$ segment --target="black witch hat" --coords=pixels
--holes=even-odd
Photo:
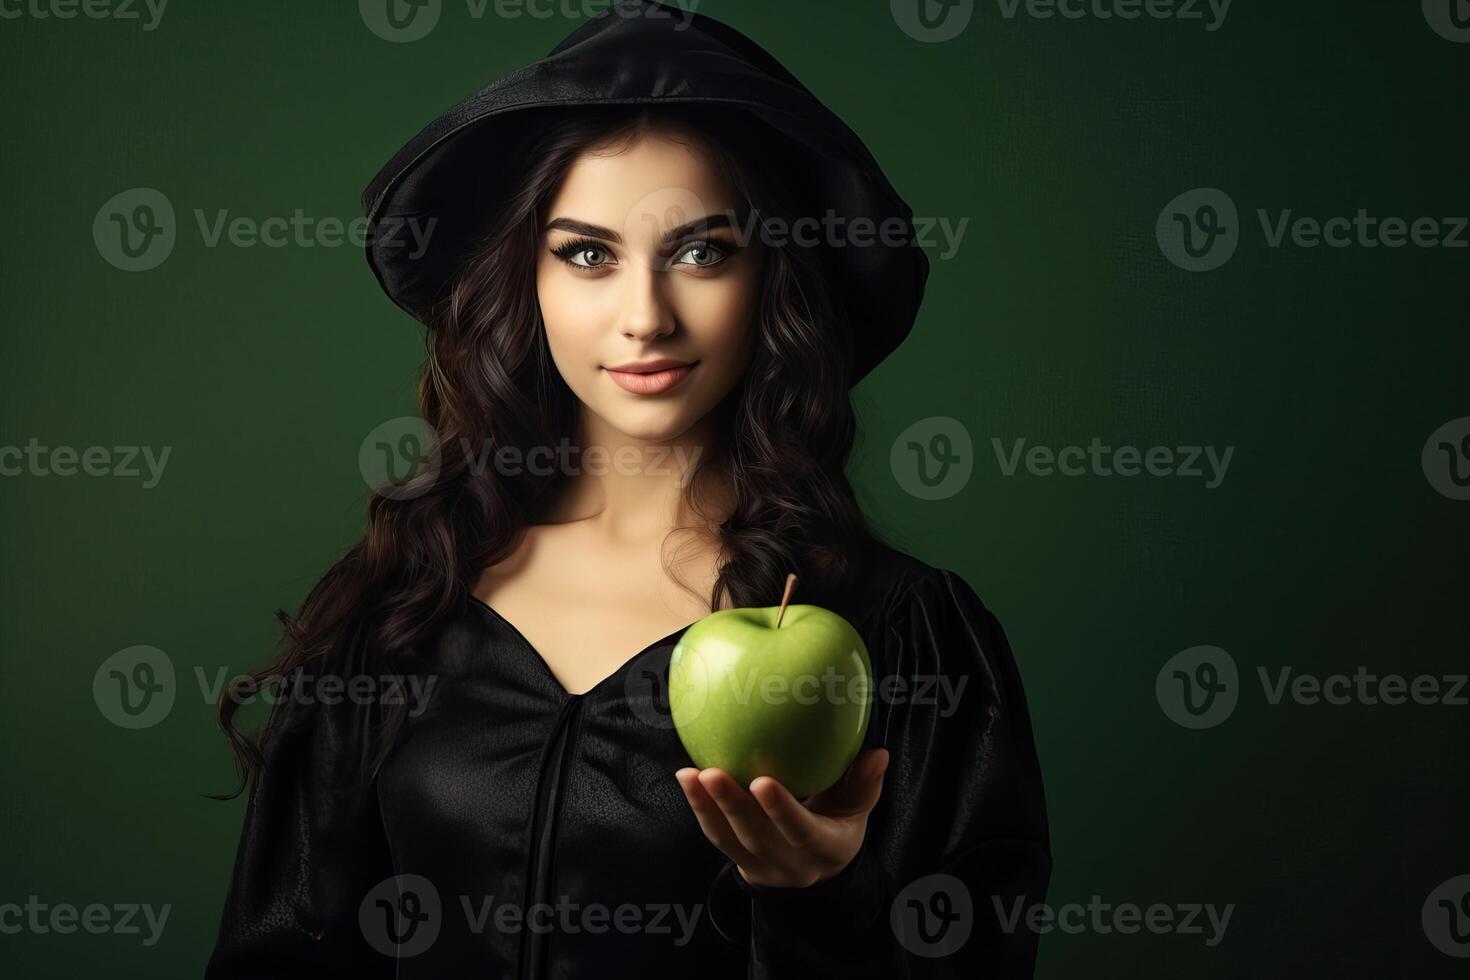
[[[782,173],[803,216],[852,229],[851,240],[825,243],[820,252],[839,319],[852,333],[856,355],[854,384],[897,347],[913,327],[929,270],[928,258],[914,239],[912,213],[856,134],[764,49],[731,27],[708,16],[648,0],[620,0],[579,26],[544,58],[500,78],[435,118],[394,155],[364,190],[363,206],[373,233],[366,246],[368,262],[386,293],[401,307],[425,323],[432,307],[483,237],[497,198],[514,192],[514,175],[496,170],[511,157],[507,150],[557,107],[604,105],[701,105],[749,114],[782,152]],[[382,233],[410,222],[433,231],[427,236]]]

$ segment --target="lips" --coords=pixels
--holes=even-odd
[[[686,377],[699,362],[695,361],[690,363],[650,371],[642,370],[620,370],[605,368],[610,378],[620,387],[634,394],[647,395],[659,394],[671,389]]]

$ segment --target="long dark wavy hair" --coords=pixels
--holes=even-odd
[[[418,386],[419,412],[436,439],[431,466],[370,497],[365,534],[314,585],[294,618],[277,609],[285,633],[274,661],[233,681],[220,696],[216,715],[239,765],[240,786],[216,799],[235,798],[259,777],[272,727],[252,737],[234,723],[242,694],[289,681],[300,670],[331,671],[327,655],[349,643],[364,643],[376,671],[392,672],[396,655],[425,639],[444,618],[462,608],[482,571],[511,554],[523,529],[539,521],[565,475],[558,466],[510,477],[443,447],[554,447],[576,438],[580,404],[550,358],[533,278],[547,205],[573,161],[587,149],[622,146],[649,130],[695,140],[723,170],[742,201],[742,216],[798,218],[803,181],[769,128],[733,109],[609,105],[549,110],[507,152],[505,171],[519,184],[486,220],[487,232],[427,316],[426,356]],[[771,605],[778,602],[787,573],[799,575],[799,601],[824,605],[850,587],[877,535],[867,523],[844,472],[857,430],[850,397],[853,340],[836,318],[819,247],[790,242],[767,246],[750,360],[742,379],[716,409],[719,444],[698,455],[684,483],[686,504],[718,531],[721,564],[709,607]],[[408,713],[402,706],[365,726],[353,761],[374,777],[393,746]],[[714,516],[700,506],[711,483],[722,483],[725,510]]]

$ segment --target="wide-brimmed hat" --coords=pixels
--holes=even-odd
[[[809,225],[825,222],[818,249],[840,326],[853,334],[856,384],[909,334],[921,302],[929,268],[928,258],[915,240],[911,208],[899,196],[859,137],[770,54],[743,34],[709,16],[647,0],[620,0],[576,28],[542,60],[505,75],[441,114],[407,142],[375,176],[362,194],[370,229],[366,259],[386,293],[402,308],[427,324],[430,310],[482,239],[497,205],[516,190],[516,175],[503,170],[512,148],[558,107],[609,105],[700,105],[746,113],[769,132],[782,157],[779,172]]]

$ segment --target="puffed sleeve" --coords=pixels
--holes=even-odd
[[[216,943],[205,972],[206,980],[296,977],[388,980],[395,975],[396,960],[370,947],[359,924],[359,906],[371,888],[394,873],[374,785],[364,780],[352,763],[373,712],[370,706],[342,694],[360,670],[360,654],[344,654],[340,641],[337,651],[297,672],[301,683],[288,686],[277,696],[268,724],[271,735],[265,748],[265,766],[250,792]],[[325,677],[342,677],[342,688],[335,694],[314,684]]]
[[[1019,673],[1000,623],[963,579],[949,570],[931,568],[915,575],[891,597],[880,650],[870,649],[875,677],[873,709],[864,748],[886,747],[891,754],[880,799],[871,815],[862,850],[841,873],[807,889],[752,886],[727,862],[711,900],[711,912],[726,932],[749,943],[750,980],[805,977],[884,978],[1030,978],[1034,973],[1038,934],[1027,928],[1024,911],[1044,900],[1051,869],[1049,837],[1039,765]]]

